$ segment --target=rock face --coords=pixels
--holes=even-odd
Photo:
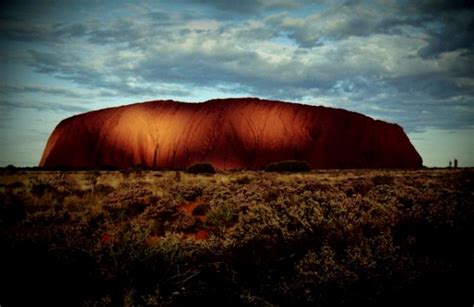
[[[125,168],[137,166],[152,168],[185,168],[197,162],[209,162],[219,169],[245,168],[260,169],[272,162],[284,160],[305,160],[314,168],[418,168],[422,166],[422,160],[400,126],[373,119],[360,114],[339,109],[249,98],[211,100],[203,103],[184,103],[172,101],[153,101],[89,112],[65,119],[56,127],[49,139],[40,163],[40,167],[85,168],[95,168],[104,167]]]

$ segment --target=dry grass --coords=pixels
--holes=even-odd
[[[213,175],[150,171],[115,171],[67,172],[3,171],[0,177],[0,240],[1,246],[0,271],[4,272],[0,304],[19,306],[34,302],[63,305],[110,306],[116,305],[143,306],[223,305],[265,306],[402,305],[406,303],[451,303],[468,299],[468,285],[459,282],[472,271],[474,220],[473,169],[438,169],[413,171],[391,170],[331,170],[284,174],[259,172],[221,172]]]

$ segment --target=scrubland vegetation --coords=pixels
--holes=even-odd
[[[376,170],[315,171],[300,173],[250,172],[231,172],[211,174],[197,174],[169,171],[83,171],[71,172],[3,170],[0,179],[0,306],[46,305],[79,306],[401,306],[408,304],[453,306],[473,303],[472,286],[474,247],[474,171],[469,169],[394,171]]]

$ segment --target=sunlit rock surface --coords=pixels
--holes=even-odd
[[[153,101],[94,111],[67,118],[56,127],[49,139],[40,162],[41,167],[84,168],[112,167],[117,168],[141,167],[154,168],[184,168],[198,162],[206,161],[221,169],[231,169],[238,168],[259,169],[272,162],[284,160],[306,160],[314,168],[417,168],[422,166],[422,160],[400,126],[373,119],[361,114],[339,109],[249,98],[211,100],[203,103],[184,103],[172,101]]]

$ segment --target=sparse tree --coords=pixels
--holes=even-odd
[[[181,180],[181,175],[180,171],[176,171],[175,174],[175,181],[180,182]]]
[[[189,167],[186,171],[189,173],[197,174],[201,173],[206,174],[211,174],[215,173],[215,170],[212,164],[205,162],[199,162],[201,163],[197,163]]]
[[[285,160],[283,161],[282,161],[271,163],[265,167],[265,171],[270,172],[307,172],[311,170],[311,166],[305,161],[293,160]]]
[[[94,195],[94,193],[95,187],[97,183],[98,177],[100,176],[100,172],[95,170],[93,171],[91,171],[87,176],[87,180],[90,182],[91,186],[91,193],[93,197]]]

